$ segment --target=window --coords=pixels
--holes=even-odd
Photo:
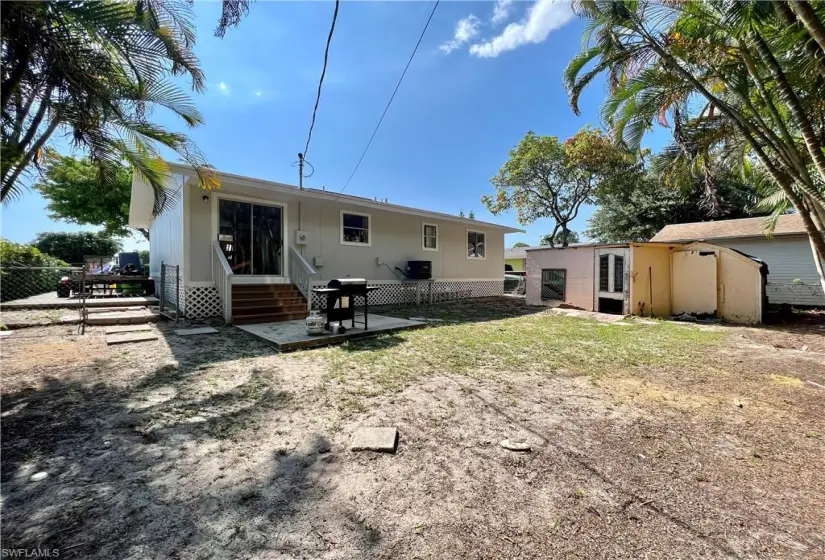
[[[467,233],[467,241],[468,249],[467,258],[474,258],[485,259],[485,234],[486,233],[468,230]]]
[[[562,269],[542,269],[541,276],[541,300],[564,300],[565,296],[566,270]]]
[[[358,245],[371,246],[371,239],[370,224],[371,220],[370,215],[343,211],[341,213],[341,223],[342,227],[341,234],[341,244],[348,245]]]
[[[605,292],[609,291],[609,254],[604,254],[599,257],[599,291]]]
[[[428,251],[437,251],[438,247],[438,229],[436,225],[424,223],[423,226],[423,240],[422,249]]]
[[[623,292],[624,268],[623,263],[624,259],[623,256],[615,255],[614,258],[614,292]]]

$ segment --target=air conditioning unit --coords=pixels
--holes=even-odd
[[[295,245],[306,245],[308,242],[308,235],[306,231],[302,230],[297,230],[295,237]]]

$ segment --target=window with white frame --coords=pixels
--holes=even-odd
[[[484,232],[468,230],[467,233],[467,248],[468,246],[467,258],[474,258],[485,259],[485,246],[486,236]]]
[[[346,211],[341,211],[341,243],[349,245],[363,245],[367,246],[371,245],[371,219],[370,215]]]
[[[422,248],[426,251],[438,251],[438,230],[437,225],[433,224],[423,223],[423,237]]]

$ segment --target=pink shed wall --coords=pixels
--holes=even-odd
[[[594,289],[594,261],[595,256],[593,247],[569,247],[565,249],[544,249],[527,251],[527,279],[526,300],[529,305],[544,305],[553,306],[563,302],[559,301],[541,301],[541,269],[566,269],[565,298],[564,302],[589,311],[593,311]]]

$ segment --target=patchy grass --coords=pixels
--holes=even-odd
[[[662,322],[654,324],[607,324],[543,312],[497,320],[489,320],[471,323],[452,323],[449,311],[441,310],[440,315],[446,321],[428,329],[404,332],[380,338],[352,341],[340,346],[313,351],[313,357],[327,360],[331,377],[345,382],[354,378],[371,382],[386,389],[401,388],[424,376],[448,372],[474,376],[495,376],[497,372],[520,371],[553,375],[558,373],[598,377],[605,374],[621,372],[644,366],[684,366],[698,360],[704,351],[721,343],[725,334]]]

